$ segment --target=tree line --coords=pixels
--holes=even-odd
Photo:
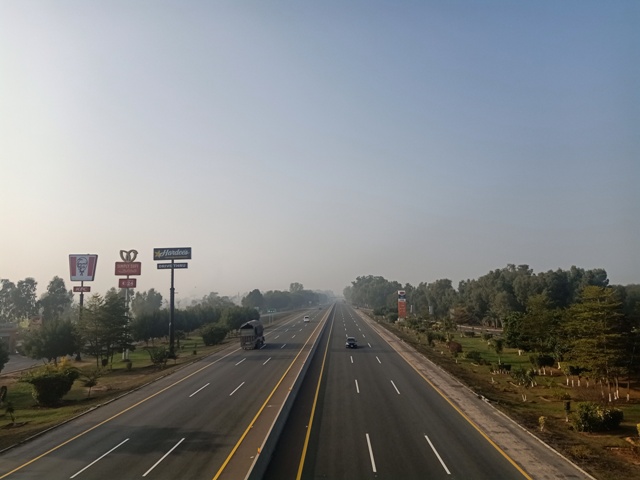
[[[373,276],[358,277],[344,291],[345,299],[357,305],[372,308],[377,315],[385,315],[388,320],[397,320],[397,290],[405,290],[411,323],[419,328],[451,331],[459,324],[501,328],[504,345],[529,353],[535,366],[556,365],[568,375],[577,375],[599,381],[605,397],[605,385],[609,401],[617,399],[620,379],[639,374],[640,368],[640,285],[610,285],[605,269],[587,270],[573,266],[568,270],[560,269],[536,274],[526,265],[507,265],[507,267],[492,271],[474,280],[460,281],[456,290],[449,279],[441,279],[431,283],[421,283],[415,287]]]
[[[7,279],[1,279],[0,298],[0,323],[23,323],[21,352],[32,357],[55,360],[61,356],[86,354],[95,357],[97,366],[113,360],[115,354],[126,349],[132,349],[137,342],[154,345],[155,340],[168,336],[170,311],[164,307],[164,297],[153,288],[147,291],[118,290],[112,287],[105,295],[96,294],[88,296],[82,308],[73,302],[73,293],[66,289],[64,280],[56,276],[48,285],[46,292],[38,299],[36,295],[37,284],[33,278],[28,278],[15,284]],[[183,308],[176,308],[174,312],[174,324],[179,341],[186,333],[198,331],[207,345],[222,341],[229,331],[237,330],[246,321],[260,318],[260,310],[283,310],[306,307],[329,301],[329,293],[318,293],[307,290],[299,283],[291,283],[289,291],[268,291],[263,295],[257,288],[245,296],[240,307],[230,299],[213,292]],[[24,320],[40,319],[26,327]],[[0,360],[5,358],[7,351],[3,348],[0,352]],[[128,310],[126,299],[128,295],[130,302]],[[0,363],[0,371],[6,361]]]

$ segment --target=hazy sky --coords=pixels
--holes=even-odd
[[[222,295],[289,288],[291,282],[338,293],[359,275],[379,275],[402,284],[475,278],[509,263],[530,265],[536,272],[572,266],[606,269],[613,284],[640,283],[640,3],[636,1],[272,1],[43,1],[1,0],[0,9],[0,279],[36,278],[41,294],[55,274],[69,282],[68,254],[99,254],[94,292],[102,293],[118,283],[113,270],[121,249],[137,249],[143,266],[137,289],[155,288],[168,297],[170,272],[157,270],[152,255],[153,247],[193,247],[189,269],[176,271],[176,298],[200,297],[214,290]]]

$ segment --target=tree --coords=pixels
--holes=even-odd
[[[289,292],[292,293],[300,292],[304,290],[304,286],[300,283],[296,282],[294,282],[290,284]]]
[[[133,347],[131,343],[124,299],[114,290],[108,292],[104,298],[97,294],[92,296],[89,300],[81,321],[79,323],[79,328],[85,353],[96,357],[96,363],[98,368],[102,360],[113,360],[114,352]]]
[[[37,304],[37,283],[33,278],[29,277],[18,282],[15,291],[14,299],[15,315],[18,320],[31,318],[36,315],[38,311]]]
[[[161,294],[156,292],[153,288],[145,292],[136,292],[131,303],[131,309],[132,313],[135,318],[145,315],[153,314],[161,309],[163,298]]]
[[[564,333],[568,347],[566,359],[571,365],[590,371],[594,377],[598,378],[607,383],[609,391],[609,401],[612,401],[611,388],[611,380],[617,382],[618,377],[627,363],[626,358],[627,337],[631,334],[631,325],[626,320],[622,312],[622,304],[619,299],[616,290],[610,287],[602,287],[589,285],[584,288],[580,298],[580,302],[571,306],[564,327]]]
[[[38,303],[42,310],[43,319],[45,322],[54,320],[61,317],[65,311],[69,310],[72,304],[73,296],[72,292],[66,290],[65,283],[63,279],[57,276],[55,276],[48,285],[47,290],[41,297]]]
[[[39,359],[44,358],[48,360],[53,360],[57,364],[57,358],[60,357],[73,354],[79,352],[79,335],[76,325],[69,320],[56,319],[45,323],[39,327],[35,327],[25,335],[23,347],[28,356],[35,359]]]
[[[9,351],[8,347],[5,343],[4,341],[0,340],[0,372],[1,372],[6,364],[9,360]]]
[[[263,307],[265,301],[262,293],[257,289],[252,290],[247,296],[242,299],[241,303],[243,307],[247,307],[259,309]]]
[[[16,287],[14,283],[7,279],[0,279],[0,323],[10,323],[15,321],[15,305],[14,303]]]

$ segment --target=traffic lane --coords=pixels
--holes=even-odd
[[[362,452],[365,436],[367,452],[370,458],[369,472],[394,478],[399,474],[408,478],[420,478],[424,471],[428,471],[435,477],[448,477],[451,468],[444,462],[437,446],[440,436],[458,437],[443,447],[478,451],[480,442],[490,449],[461,469],[463,476],[476,475],[479,467],[483,472],[484,478],[516,478],[521,475],[472,427],[439,396],[428,399],[422,398],[425,383],[405,362],[395,366],[391,361],[386,367],[386,357],[396,358],[398,354],[384,355],[374,355],[371,349],[358,349],[350,352],[348,362],[336,369],[328,368],[328,392],[354,391],[360,402],[356,407],[349,407],[349,398],[332,400],[325,396],[325,410],[332,408],[337,412],[346,413],[340,422],[334,421],[338,414],[328,416],[334,423],[322,421],[320,439],[337,438],[329,450],[324,450],[320,443],[317,463],[323,470],[315,474],[333,478],[351,472],[350,465],[361,471],[363,467]],[[452,411],[457,423],[438,428],[428,427],[435,420],[427,415],[425,404],[434,404],[434,399],[438,401],[437,407],[441,412]],[[356,432],[360,442],[345,443],[340,435],[346,436],[352,424],[361,425],[370,432]],[[340,357],[340,339],[334,339],[329,364]],[[418,389],[420,396],[410,391],[403,395],[398,386],[404,388],[407,383]],[[345,457],[338,454],[345,449],[360,453],[345,461]],[[349,371],[349,365],[354,378],[350,379],[341,374]],[[407,382],[406,376],[415,376]]]
[[[315,453],[311,448],[305,464],[305,478],[400,478],[424,478],[424,471],[436,472],[437,461],[416,445],[398,440],[398,422],[393,416],[393,412],[383,409],[393,404],[393,396],[397,395],[391,384],[379,383],[380,368],[370,368],[358,356],[358,350],[346,350],[339,337],[333,339],[326,365],[326,386],[322,398],[323,410],[316,415],[312,434]],[[406,426],[414,420],[408,419]],[[400,425],[401,432],[405,425]]]
[[[369,371],[372,375],[369,379],[377,383],[374,387],[382,387],[382,391],[373,391],[371,396],[366,396],[366,402],[389,392],[394,392],[386,397],[385,409],[393,413],[391,424],[381,431],[388,433],[383,438],[386,444],[382,449],[383,455],[389,456],[388,462],[399,459],[403,450],[408,452],[414,447],[412,456],[422,451],[422,455],[426,454],[438,460],[440,475],[451,474],[481,479],[504,478],[525,478],[487,439],[411,368],[395,354],[380,356],[380,362],[365,358],[359,363],[375,367]],[[402,437],[401,441],[389,441],[389,431],[401,432]],[[362,386],[363,392],[368,392],[368,382]],[[365,367],[363,375],[368,374]],[[396,451],[400,445],[402,451]]]
[[[170,396],[150,399],[146,409],[127,412],[100,428],[86,434],[81,442],[75,442],[53,452],[46,457],[17,473],[15,478],[34,478],[43,472],[64,472],[67,478],[127,439],[127,444],[120,447],[89,471],[82,473],[87,478],[103,478],[105,472],[110,475],[124,471],[137,474],[138,465],[146,462],[141,458],[165,452],[165,442],[185,437],[189,440],[181,445],[181,451],[188,449],[206,454],[206,458],[216,457],[221,448],[229,449],[230,439],[239,431],[244,418],[247,424],[255,413],[257,402],[261,395],[258,391],[273,383],[271,376],[263,376],[264,382],[250,382],[250,386],[243,395],[239,392],[233,393],[232,386],[236,387],[235,382],[225,381],[220,383],[229,385],[224,395],[214,394],[213,388],[208,398],[203,391],[188,401],[185,390],[176,390]],[[209,411],[218,413],[214,419],[206,418]],[[219,465],[229,452],[224,452],[218,460]],[[276,372],[277,368],[265,366],[266,371]],[[193,403],[194,398],[201,398],[205,402]],[[235,395],[233,402],[224,397]]]
[[[154,398],[149,400],[142,412],[138,411],[134,412],[129,415],[124,414],[122,418],[114,419],[114,425],[120,425],[126,427],[127,424],[132,422],[130,418],[140,418],[144,419],[144,427],[149,431],[154,430],[147,428],[147,425],[166,424],[168,419],[176,418],[179,423],[185,424],[187,422],[180,416],[176,416],[174,412],[180,412],[181,405],[179,405],[171,411],[171,402],[163,398]],[[84,439],[82,445],[88,445],[97,447],[88,452],[86,447],[78,447],[74,448],[70,447],[70,451],[76,453],[67,454],[66,452],[56,451],[54,455],[49,456],[50,460],[46,461],[43,458],[39,463],[43,462],[48,464],[61,455],[65,465],[69,465],[69,457],[77,456],[82,459],[87,458],[94,458],[106,450],[106,446],[110,446],[116,444],[114,439],[104,442],[104,436],[99,432],[90,432]],[[227,369],[231,365],[236,366],[247,352],[236,349],[230,355],[223,359],[222,363],[219,363],[215,374],[219,376]],[[188,383],[181,386],[182,391],[193,391],[199,384],[206,384],[204,377],[202,380],[191,378]],[[261,385],[263,389],[276,382],[275,378],[280,376],[276,373],[270,379],[262,378],[260,382],[252,382],[257,385]],[[158,435],[151,435],[143,444],[148,448],[157,443]],[[278,351],[272,352],[277,356],[284,358],[291,355],[290,351],[286,350],[282,352]],[[232,409],[230,414],[223,418],[233,419],[237,417],[233,415],[241,410],[241,408]],[[182,395],[177,391],[173,391],[166,398],[178,398]],[[51,465],[44,467],[45,471],[55,471],[55,467]],[[158,418],[147,418],[147,411],[153,412],[152,415]],[[31,471],[34,467],[25,470],[28,479]],[[277,369],[281,373],[285,367],[284,364]],[[224,384],[228,380],[223,379],[217,382]],[[19,463],[24,462],[24,457],[19,459]],[[281,362],[275,361],[272,365],[274,366]],[[231,383],[234,377],[231,376],[228,381]],[[196,411],[202,411],[204,408],[197,408]],[[16,464],[10,466],[15,468]],[[271,370],[276,372],[276,368]],[[247,410],[242,410],[245,414]],[[251,365],[246,363],[245,366]],[[174,428],[178,428],[177,424]],[[162,448],[161,444],[158,448]],[[258,351],[251,351],[255,353]]]

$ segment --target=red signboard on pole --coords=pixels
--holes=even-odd
[[[119,279],[119,288],[135,288],[136,286],[136,279],[131,279],[125,278],[127,279]]]
[[[132,275],[141,275],[141,262],[115,262],[115,275],[123,275],[127,276]]]
[[[77,293],[80,292],[90,292],[91,288],[90,286],[74,286],[72,291]]]

